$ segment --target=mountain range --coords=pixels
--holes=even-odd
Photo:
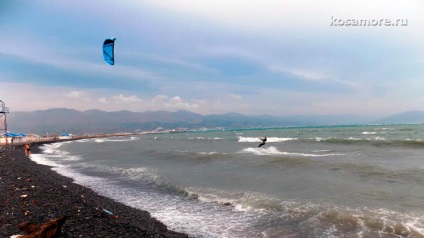
[[[183,128],[190,129],[231,129],[271,127],[302,126],[317,126],[340,125],[365,124],[383,124],[406,123],[424,123],[424,111],[413,111],[402,113],[379,119],[352,115],[331,115],[309,116],[287,116],[281,117],[265,115],[255,116],[251,116],[235,113],[229,113],[217,115],[203,115],[183,110],[174,112],[164,111],[151,111],[143,112],[121,111],[109,112],[98,110],[93,110],[81,111],[70,109],[57,108],[53,109],[26,112],[12,112],[7,115],[8,131],[27,133],[34,133],[38,135],[67,133],[78,134],[108,133],[146,131]]]

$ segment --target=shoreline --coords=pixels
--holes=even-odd
[[[18,234],[23,235],[28,234],[17,229],[19,224],[25,222],[33,222],[37,224],[42,224],[63,216],[68,216],[62,228],[62,237],[185,237],[189,235],[168,230],[164,224],[152,217],[148,212],[130,207],[109,198],[101,196],[90,189],[74,183],[72,179],[58,174],[48,166],[37,164],[24,155],[23,146],[11,145],[0,151],[0,237],[7,237]],[[57,141],[35,143],[31,148],[31,153],[41,153],[40,145]]]

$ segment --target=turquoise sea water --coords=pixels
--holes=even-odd
[[[51,165],[58,173],[74,178],[75,182],[91,188],[100,194],[137,208],[146,210],[173,230],[184,232],[196,237],[406,237],[424,237],[424,125],[370,125],[363,126],[316,127],[193,132],[145,135],[83,140],[45,145],[43,154],[32,155],[32,159],[39,163]],[[268,136],[268,143],[261,148],[257,147],[262,136]]]

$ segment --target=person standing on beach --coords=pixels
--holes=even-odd
[[[30,149],[30,145],[28,144],[24,144],[24,148],[25,156],[29,156],[31,154]]]

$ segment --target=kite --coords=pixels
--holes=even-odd
[[[106,39],[103,44],[103,56],[105,61],[111,65],[114,65],[114,41],[117,39],[115,38],[108,38],[110,39]]]

